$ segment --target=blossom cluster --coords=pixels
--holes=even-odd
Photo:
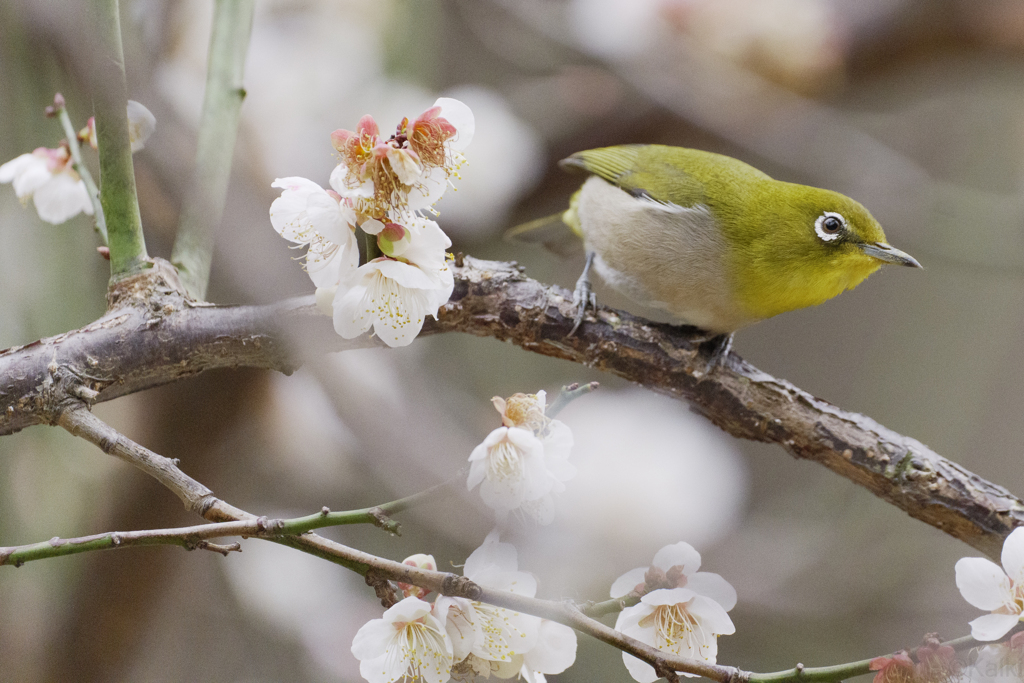
[[[360,661],[360,674],[371,683],[390,683],[404,678],[421,679],[426,683],[443,683],[449,679],[466,680],[478,676],[508,679],[519,675],[531,683],[543,683],[545,674],[561,673],[575,661],[576,633],[564,625],[464,598],[440,596],[432,603],[425,600],[429,591],[412,585],[398,584],[405,597],[386,611],[382,618],[372,620],[359,629],[352,644],[352,652]],[[533,597],[537,589],[536,579],[530,574],[519,570],[516,550],[512,545],[500,542],[496,533],[492,533],[464,564],[464,575],[481,586]],[[436,570],[436,562],[431,555],[416,555],[406,559],[404,563],[423,569]]]
[[[502,426],[495,429],[471,452],[467,488],[471,490],[478,485],[484,503],[495,510],[499,523],[514,511],[533,519],[540,524],[550,524],[554,517],[554,502],[552,494],[565,490],[564,482],[576,475],[576,468],[568,461],[573,443],[572,432],[563,422],[546,417],[546,392],[540,391],[536,394],[518,393],[506,399],[494,396],[492,403],[502,417]]]
[[[700,571],[701,555],[688,543],[680,542],[661,548],[655,556],[652,566],[636,568],[620,576],[611,586],[610,597],[641,596],[638,604],[623,609],[616,621],[616,630],[665,652],[684,657],[703,660],[710,663],[717,662],[717,636],[733,634],[736,628],[727,614],[737,603],[737,593],[730,583],[718,574]],[[640,683],[651,683],[659,677],[652,665],[623,652],[623,661],[631,676]]]
[[[462,151],[472,139],[475,124],[471,110],[461,101],[440,97],[432,107],[413,119],[404,118],[390,137],[384,137],[372,116],[362,117],[354,131],[336,130],[330,137],[341,160],[329,177],[330,190],[302,177],[277,178],[272,186],[284,190],[271,206],[270,221],[277,232],[299,247],[306,246],[305,268],[317,289],[317,302],[334,320],[335,331],[344,338],[354,338],[372,329],[379,338],[392,347],[409,345],[419,333],[427,315],[435,315],[453,292],[454,280],[445,252],[452,244],[436,222],[423,216],[439,200],[464,161]],[[356,227],[369,237],[365,262],[361,266]]]

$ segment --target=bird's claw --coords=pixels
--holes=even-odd
[[[588,253],[583,272],[577,281],[573,296],[573,304],[576,311],[574,317],[574,324],[566,337],[572,337],[582,323],[588,305],[591,309],[596,311],[596,295],[593,291],[589,278],[589,273],[594,257],[594,252]]]
[[[702,369],[701,376],[707,376],[723,363],[731,350],[733,342],[733,333],[717,335],[700,343],[698,355],[704,355],[706,349],[708,357],[707,362]]]

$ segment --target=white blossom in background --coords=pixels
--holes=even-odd
[[[735,606],[737,598],[734,588],[718,574],[698,572],[701,560],[699,553],[687,543],[681,542],[661,548],[655,556],[653,566],[633,569],[619,577],[613,584],[610,593],[612,598],[620,598],[634,591],[644,593],[639,604],[625,608],[618,616],[615,628],[625,634],[665,652],[715,663],[717,656],[717,636],[735,633],[735,628],[727,613]],[[631,676],[640,683],[653,683],[658,677],[653,667],[629,654],[623,653],[623,661]]]
[[[281,236],[299,246],[308,246],[305,258],[305,270],[317,288],[336,288],[342,280],[348,278],[358,267],[359,252],[354,233],[356,219],[354,211],[337,194],[322,188],[313,181],[299,177],[277,178],[271,186],[283,189],[282,195],[273,201],[270,210],[270,219],[274,228]]]
[[[435,609],[446,616],[446,627],[456,653],[457,670],[464,674],[472,673],[485,677],[512,678],[526,671],[531,675],[560,673],[575,661],[576,639],[573,630],[559,624],[484,603],[442,596],[438,598]],[[518,569],[517,554],[513,545],[499,542],[498,533],[493,531],[480,547],[471,554],[464,567],[464,575],[481,586],[532,597],[536,595],[537,585],[534,576]]]
[[[23,154],[0,166],[0,183],[11,183],[16,195],[24,206],[31,198],[41,219],[52,224],[60,224],[80,213],[93,214],[93,207],[85,185],[76,171],[72,168],[70,151],[63,145],[55,149],[40,147],[30,153]]]
[[[433,613],[433,605],[415,597],[406,597],[386,611],[381,619],[373,619],[358,630],[352,645],[352,653],[360,662],[360,674],[371,683],[391,683],[404,678],[421,679],[426,683],[445,683],[450,677],[452,665],[452,644],[442,622]]]
[[[1024,609],[1024,528],[1016,528],[1004,541],[1001,556],[1002,567],[985,558],[962,558],[955,564],[956,584],[965,600],[977,608],[992,612],[970,622],[972,637],[980,641],[994,641],[1003,637],[1021,620]]]
[[[132,153],[136,152],[144,148],[145,143],[155,130],[156,124],[155,116],[142,104],[129,98],[127,106],[128,126]]]
[[[482,501],[495,510],[500,522],[512,511],[518,511],[541,524],[550,524],[554,517],[554,503],[552,494],[566,490],[564,482],[576,475],[576,468],[568,462],[573,443],[572,431],[563,423],[545,416],[546,393],[541,391],[534,395],[516,394],[508,399],[493,397],[492,402],[502,416],[503,426],[492,431],[471,453],[467,488],[471,490],[479,485]]]

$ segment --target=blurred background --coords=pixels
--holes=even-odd
[[[456,250],[484,258],[517,260],[538,280],[571,287],[583,262],[500,240],[503,229],[561,209],[580,180],[558,171],[556,161],[582,148],[632,142],[663,143],[726,152],[783,179],[836,189],[868,205],[894,244],[919,258],[926,270],[888,269],[823,307],[786,314],[739,333],[734,350],[756,365],[842,407],[867,414],[1020,495],[1024,490],[1020,456],[1024,336],[1024,4],[1007,0],[260,0],[246,70],[247,97],[209,296],[216,303],[258,303],[313,292],[309,281],[267,219],[274,177],[300,175],[325,185],[335,161],[328,134],[372,113],[384,130],[447,95],[469,103],[478,123],[460,183],[437,207]],[[504,537],[519,547],[520,567],[538,575],[541,597],[603,600],[612,580],[672,541],[687,540],[739,591],[735,635],[720,639],[720,662],[758,671],[844,662],[915,646],[928,631],[959,638],[977,614],[954,586],[953,562],[976,552],[816,465],[793,460],[779,447],[736,441],[675,402],[583,367],[540,357],[492,340],[445,334],[396,350],[368,350],[311,359],[292,377],[253,371],[220,372],[97,406],[96,412],[135,440],[170,458],[229,502],[260,515],[295,515],[380,504],[450,478],[499,419],[488,399],[597,379],[603,389],[574,403],[560,416],[575,432],[578,477],[569,483],[551,527],[520,525]],[[381,611],[370,589],[340,567],[267,543],[251,541],[230,557],[166,547],[91,554],[0,570],[0,678],[12,681],[358,681],[358,664],[348,651],[356,629]],[[35,427],[0,440],[0,546],[101,532],[194,524],[177,499],[150,479],[60,430]],[[125,0],[121,8],[130,95],[155,113],[158,129],[134,160],[149,253],[167,258],[191,172],[213,4],[203,1]],[[43,223],[2,185],[0,202],[0,349],[80,327],[102,314],[108,270],[86,216],[56,227]],[[85,2],[2,0],[0,4],[0,162],[60,140],[59,126],[41,112],[61,90],[77,126],[89,116]],[[477,493],[457,492],[401,515],[400,539],[371,528],[326,529],[325,536],[394,559],[431,551],[443,569],[460,564],[491,528]],[[577,663],[558,682],[630,681],[617,653],[581,636]],[[598,286],[600,302],[644,313]]]

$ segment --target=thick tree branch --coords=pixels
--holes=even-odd
[[[654,323],[603,307],[572,337],[565,337],[572,324],[571,293],[527,278],[514,265],[465,259],[455,266],[456,289],[437,322],[429,321],[423,333],[462,332],[510,341],[530,351],[587,365],[618,375],[656,391],[685,399],[726,432],[741,438],[778,443],[794,456],[819,462],[910,514],[960,539],[992,557],[998,557],[1004,537],[1024,519],[1024,501],[939,455],[917,441],[893,432],[868,417],[840,409],[754,367],[734,355],[708,377],[701,377],[697,338],[684,328]],[[107,400],[215,368],[256,367],[292,372],[305,354],[375,345],[367,338],[345,341],[334,334],[328,319],[317,314],[311,297],[264,306],[194,307],[186,302],[169,269],[140,277],[110,295],[120,306],[87,327],[0,353],[0,436],[34,424],[56,424],[68,395],[90,402]]]

